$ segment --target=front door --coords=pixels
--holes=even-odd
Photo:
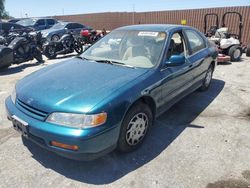
[[[189,62],[187,58],[186,59],[185,61],[182,65],[178,66],[165,66],[165,64],[161,70],[162,80],[161,86],[162,90],[162,94],[161,105],[160,105],[163,109],[175,102],[176,98],[178,101],[178,97],[182,95],[192,84],[193,77],[192,73],[193,75],[192,69],[193,71],[192,63]],[[173,55],[182,55],[185,57],[187,57],[187,44],[183,35],[182,31],[178,31],[171,35],[165,56],[165,58],[164,62],[169,60]]]

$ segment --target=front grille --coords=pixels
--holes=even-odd
[[[16,101],[16,105],[18,109],[27,115],[39,120],[45,120],[45,119],[48,115],[48,113],[41,110],[35,108],[31,106],[26,104],[20,100],[18,98]]]

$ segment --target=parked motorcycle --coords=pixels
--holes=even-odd
[[[18,36],[19,36],[21,35],[15,32],[11,32],[7,35],[0,36],[0,45],[3,45],[8,46],[13,39]]]
[[[83,45],[91,44],[91,45],[101,38],[105,35],[106,35],[106,31],[104,28],[101,33],[100,31],[99,33],[95,30],[90,31],[88,30],[81,30],[80,34],[81,38],[80,36],[80,41],[82,44]]]
[[[39,32],[37,33],[29,34],[25,33],[19,36],[17,36],[10,42],[8,46],[0,46],[0,68],[9,66],[12,64],[19,64],[27,61],[32,60],[35,58],[38,62],[43,62],[42,54],[38,47],[38,41],[39,41],[41,37],[41,33]]]
[[[61,54],[65,54],[72,53],[75,51],[79,54],[83,52],[83,48],[81,44],[76,36],[74,36],[72,32],[68,32],[62,36],[58,41],[54,41],[46,42],[43,47],[43,53],[47,58],[52,59],[56,58],[57,55]]]

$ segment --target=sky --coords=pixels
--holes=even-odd
[[[213,7],[236,6],[250,6],[250,0],[178,0],[127,0],[123,1],[113,0],[74,0],[5,0],[5,8],[11,16],[16,17],[28,17],[51,16],[58,15],[81,14],[87,13],[110,12],[129,12],[134,11],[139,12],[150,11],[173,10],[184,9],[207,8]]]

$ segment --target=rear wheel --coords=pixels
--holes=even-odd
[[[206,73],[205,79],[203,81],[202,85],[199,89],[199,91],[206,91],[209,87],[211,83],[213,74],[213,65],[211,64],[208,69]]]
[[[117,150],[121,152],[129,152],[134,150],[140,146],[144,140],[146,135],[147,135],[149,129],[153,123],[153,115],[151,110],[148,105],[147,105],[143,103],[136,103],[127,113],[122,123],[122,125],[118,142]]]
[[[240,61],[241,55],[242,55],[242,51],[241,47],[237,46],[233,46],[229,48],[228,54],[230,57],[232,62]]]
[[[250,57],[250,44],[248,44],[246,51],[246,56],[249,57]]]

